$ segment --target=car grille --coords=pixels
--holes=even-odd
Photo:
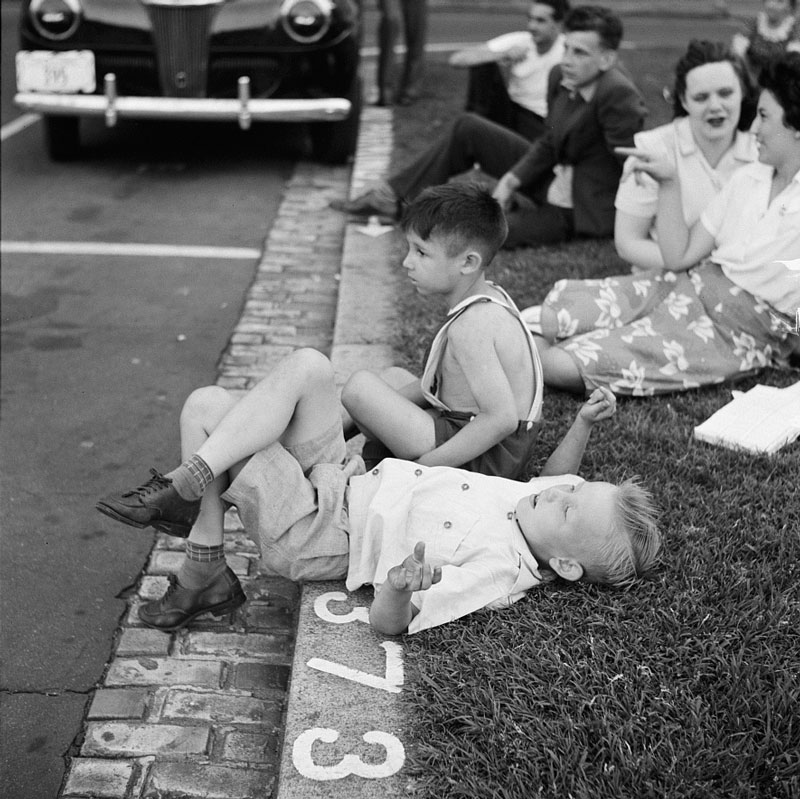
[[[222,1],[197,3],[199,5],[160,5],[157,0],[148,0],[146,5],[152,24],[162,90],[164,96],[189,97],[206,97],[210,31],[213,19]]]

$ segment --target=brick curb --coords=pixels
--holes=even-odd
[[[276,799],[307,799],[323,795],[328,799],[390,799],[407,795],[407,778],[403,771],[405,716],[397,697],[402,689],[402,646],[398,639],[384,641],[365,623],[371,590],[348,594],[343,583],[316,583],[303,586]],[[345,230],[338,303],[331,357],[339,385],[356,369],[383,370],[395,361],[391,344],[394,301],[400,276],[391,259],[397,234],[390,228],[350,222]],[[391,110],[366,106],[362,112],[359,139],[349,196],[360,195],[367,183],[388,172],[393,145]],[[391,662],[396,670],[390,680]]]
[[[245,534],[235,510],[225,517],[226,560],[241,580],[249,601],[230,618],[201,617],[188,629],[169,635],[143,627],[136,614],[140,604],[162,595],[183,556],[183,541],[159,534],[141,580],[120,623],[108,667],[95,692],[60,794],[63,799],[96,796],[119,799],[173,796],[227,799],[270,799],[276,795],[284,721],[298,717],[287,698],[297,615],[309,613],[314,603],[300,599],[301,588],[290,581],[259,574],[259,549]],[[390,360],[387,321],[383,328],[363,311],[371,308],[386,321],[392,280],[378,277],[376,252],[389,252],[389,244],[376,244],[328,206],[331,199],[347,195],[350,169],[300,162],[291,178],[246,297],[243,312],[219,364],[217,385],[244,392],[261,379],[284,354],[306,345],[330,354],[342,379],[352,368],[353,359],[378,368]],[[364,113],[359,151],[352,180],[352,192],[386,169],[391,148],[391,111],[369,108]],[[298,651],[306,651],[314,642],[301,639]],[[375,302],[381,289],[385,300]]]
[[[100,796],[115,799],[173,796],[230,799],[268,799],[274,795],[300,588],[290,581],[258,574],[258,548],[244,533],[235,511],[226,515],[225,546],[228,563],[241,580],[249,601],[229,619],[203,616],[188,629],[169,635],[142,626],[135,613],[142,602],[161,597],[183,556],[183,542],[160,534],[144,573],[120,623],[109,665],[97,688],[61,792],[62,798]],[[217,384],[233,390],[246,390],[265,375],[281,356],[301,345],[331,351],[344,229],[344,218],[328,208],[329,200],[346,195],[350,168],[300,163],[291,179],[246,298],[243,313],[220,363]]]

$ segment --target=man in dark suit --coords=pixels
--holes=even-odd
[[[562,63],[552,69],[549,77],[547,131],[533,143],[507,129],[472,114],[460,115],[447,135],[407,167],[353,201],[331,203],[335,207],[347,213],[398,218],[402,200],[411,199],[424,187],[444,182],[478,164],[482,172],[498,180],[493,192],[507,213],[510,228],[506,247],[564,242],[576,236],[613,237],[614,201],[623,161],[614,152],[614,147],[631,146],[634,134],[642,129],[647,110],[640,92],[625,71],[617,63],[617,52],[622,36],[622,21],[608,9],[595,6],[575,7],[564,20],[565,51]]]

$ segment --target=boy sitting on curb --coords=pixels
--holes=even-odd
[[[504,290],[486,279],[486,271],[508,232],[505,217],[499,205],[486,190],[470,184],[448,184],[427,189],[406,209],[402,222],[409,249],[403,265],[419,295],[441,297],[450,310],[433,341],[421,379],[403,369],[393,368],[380,375],[367,371],[354,372],[342,390],[342,404],[351,418],[344,421],[348,435],[352,422],[368,439],[362,456],[370,467],[389,455],[431,466],[455,466],[478,472],[519,479],[524,477],[541,421],[543,378],[537,348],[516,306]]]
[[[414,632],[452,620],[478,609],[508,606],[550,576],[625,586],[655,564],[661,542],[649,494],[637,485],[584,482],[567,472],[577,472],[593,424],[614,414],[614,396],[603,388],[595,391],[579,412],[568,433],[545,464],[543,475],[563,475],[524,483],[448,467],[432,467],[390,458],[366,474],[360,456],[347,460],[334,372],[328,359],[316,350],[300,349],[284,358],[271,375],[238,400],[226,390],[215,385],[192,392],[180,415],[184,464],[163,476],[153,469],[153,477],[137,489],[103,498],[96,507],[105,514],[134,527],[150,527],[187,538],[187,556],[164,596],[139,608],[139,617],[145,624],[166,631],[177,630],[205,611],[219,616],[241,606],[246,598],[237,578],[226,563],[223,546],[223,518],[228,502],[236,506],[246,530],[260,546],[264,570],[295,580],[346,579],[349,590],[371,582],[378,592],[369,618],[380,633]]]

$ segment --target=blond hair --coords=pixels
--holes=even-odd
[[[630,478],[616,487],[615,520],[611,530],[599,546],[594,564],[583,564],[584,572],[583,579],[588,582],[604,584],[619,588],[628,588],[639,578],[645,575],[657,565],[662,542],[662,537],[657,520],[658,514],[651,493],[640,484],[637,478]]]

